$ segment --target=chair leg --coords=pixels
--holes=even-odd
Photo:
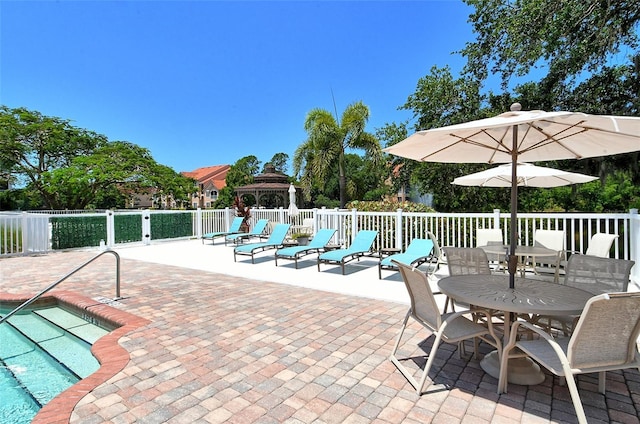
[[[428,373],[433,363],[439,345],[441,341],[441,334],[442,333],[438,332],[435,334],[435,338],[424,370],[422,376],[421,380],[417,389],[418,396],[421,396],[428,377]]]
[[[579,395],[576,383],[575,378],[572,374],[565,375],[567,384],[576,413],[578,420],[579,424],[587,424],[587,420]]]
[[[606,371],[602,371],[598,373],[598,389],[601,394],[605,394],[606,376]]]

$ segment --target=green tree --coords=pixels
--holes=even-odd
[[[131,143],[118,141],[108,143],[98,148],[90,154],[73,158],[68,166],[54,169],[43,173],[41,177],[42,186],[48,200],[48,206],[54,209],[83,209],[89,207],[124,207],[123,202],[138,194],[149,194],[170,196],[178,201],[186,201],[193,186],[193,181],[154,161],[148,150]],[[98,198],[104,204],[97,204]]]
[[[289,155],[285,153],[280,152],[275,154],[268,163],[271,163],[274,167],[276,171],[285,174],[287,173],[289,157]],[[263,170],[264,173],[264,167]]]
[[[0,109],[0,162],[25,188],[23,205],[35,206],[33,199],[38,199],[38,206],[53,209],[82,209],[88,207],[110,207],[123,206],[127,198],[135,193],[161,193],[179,200],[184,198],[193,182],[168,168],[155,162],[148,150],[124,141],[110,142],[104,136],[70,125],[69,121],[21,108],[11,109],[3,105]]]
[[[235,197],[235,188],[253,183],[255,175],[257,175],[260,169],[261,162],[253,154],[242,158],[232,165],[227,173],[225,180],[226,185],[220,192],[214,207],[219,208],[231,207]]]
[[[380,164],[382,158],[380,145],[375,136],[365,131],[365,127],[369,117],[369,108],[360,101],[348,105],[339,120],[326,110],[318,108],[311,110],[305,119],[304,128],[308,136],[307,140],[296,150],[294,157],[294,173],[298,176],[304,165],[304,173],[300,181],[308,197],[314,182],[319,183],[321,187],[333,165],[337,163],[338,168],[339,184],[340,207],[345,208],[347,197],[347,181],[345,155],[347,149],[363,149],[375,164]]]
[[[612,55],[618,54],[623,46],[633,52],[639,47],[638,24],[640,17],[640,0],[605,1],[589,0],[520,0],[514,1],[492,0],[464,0],[476,9],[469,18],[477,38],[466,45],[462,52],[467,58],[466,70],[479,80],[486,80],[489,73],[500,75],[505,85],[512,76],[523,76],[528,74],[532,68],[543,67],[549,70],[547,78],[558,81],[576,77],[584,71],[592,72],[607,64]]]

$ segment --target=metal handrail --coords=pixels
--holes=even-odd
[[[71,276],[103,255],[107,253],[113,254],[116,258],[116,296],[113,300],[117,300],[121,299],[120,292],[120,257],[118,253],[112,250],[105,250],[86,262],[82,264],[37,294],[14,309],[4,317],[0,318],[0,324],[41,297],[43,295],[64,281]]]

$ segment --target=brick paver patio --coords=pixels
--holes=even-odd
[[[454,345],[442,345],[430,376],[433,382],[428,393],[419,398],[388,358],[407,307],[406,303],[308,288],[311,279],[331,287],[383,284],[398,289],[402,283],[394,279],[378,280],[374,262],[354,264],[346,277],[329,270],[318,273],[314,262],[302,263],[299,271],[292,271],[292,267],[274,267],[270,252],[262,255],[262,260],[234,264],[230,247],[203,245],[198,240],[122,250],[122,300],[113,304],[116,309],[144,319],[139,326],[118,339],[131,359],[88,392],[77,396],[72,412],[49,415],[38,422],[109,423],[411,423],[525,423],[576,422],[568,390],[549,374],[543,384],[536,386],[509,385],[509,394],[496,394],[497,380],[485,373],[471,356],[459,359]],[[640,373],[636,370],[608,373],[606,396],[598,393],[596,375],[579,376],[580,393],[590,422],[638,423],[640,408]],[[95,255],[98,251],[73,251],[37,256],[0,259],[0,295],[31,295]],[[114,259],[106,255],[72,277],[57,289],[96,299],[114,297]],[[428,351],[432,343],[423,332],[415,338],[415,349]],[[300,286],[277,280],[300,277]],[[159,263],[137,260],[138,251]],[[489,346],[482,346],[482,353],[489,352]],[[205,261],[214,264],[207,271]],[[197,270],[188,263],[199,263]],[[233,274],[254,275],[245,278]]]

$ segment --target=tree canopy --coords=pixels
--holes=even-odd
[[[38,112],[21,108],[11,109],[3,105],[0,109],[0,159],[4,168],[24,186],[27,197],[40,199],[41,205],[31,204],[51,209],[70,209],[125,207],[130,197],[136,194],[151,193],[171,196],[175,201],[186,200],[193,186],[193,181],[154,161],[149,151],[134,144],[122,141],[109,142],[106,137],[90,131],[72,126],[68,120],[45,116]]]

